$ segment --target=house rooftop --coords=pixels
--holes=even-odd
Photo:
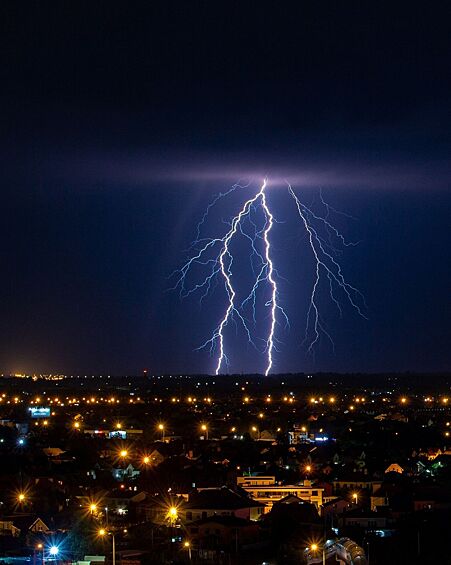
[[[205,489],[201,491],[195,492],[190,495],[188,501],[185,505],[185,509],[209,509],[213,510],[217,509],[230,510],[234,510],[244,508],[249,508],[264,507],[265,505],[257,501],[239,494],[226,487],[218,488]]]
[[[248,526],[253,523],[243,518],[239,518],[235,516],[223,516],[215,515],[210,517],[204,518],[193,522],[188,526],[192,526],[196,527],[201,526],[208,524],[217,524],[229,527],[244,527]]]

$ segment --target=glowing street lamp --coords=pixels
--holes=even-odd
[[[125,459],[128,455],[128,451],[126,449],[122,449],[124,450],[121,450],[119,454],[121,458]]]
[[[352,498],[354,501],[356,505],[358,502],[358,493],[356,492],[354,493],[352,493]]]
[[[51,545],[48,550],[49,554],[54,561],[57,561],[58,556],[60,552],[59,549],[59,547],[55,545]]]
[[[171,506],[168,508],[167,517],[167,518],[172,526],[174,525],[178,518],[178,510],[176,506]]]
[[[21,492],[17,495],[17,499],[20,504],[24,503],[26,501],[26,497],[25,493]]]
[[[35,551],[41,552],[41,561],[42,565],[46,564],[45,563],[44,547],[43,543],[38,543],[35,548]]]
[[[325,565],[326,562],[325,557],[325,548],[324,543],[321,549],[317,543],[312,543],[308,549],[314,554],[321,550],[322,552],[322,561],[323,565]]]
[[[92,516],[97,510],[97,504],[93,503],[91,503],[89,507],[89,509],[91,513]]]
[[[102,528],[98,530],[98,536],[102,538],[108,536],[106,535],[111,535],[112,539],[112,565],[116,565],[116,557],[115,540],[115,536],[114,532],[108,532],[106,529]]]
[[[206,424],[202,424],[201,427],[201,429],[204,433],[205,431],[205,437],[207,441],[208,439],[208,426]]]
[[[158,424],[158,429],[161,431],[162,435],[162,440],[164,443],[165,437],[165,427],[163,423],[159,423],[161,424]]]
[[[257,439],[260,439],[260,432],[258,427],[256,426],[252,426],[251,430],[257,435]]]
[[[149,465],[150,463],[150,457],[148,456],[144,456],[142,461],[143,461],[144,466],[145,465]]]
[[[191,562],[192,557],[191,550],[191,543],[189,541],[185,541],[184,543],[184,547],[188,550],[189,559]]]

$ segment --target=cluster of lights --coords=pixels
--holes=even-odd
[[[130,393],[128,397],[106,396],[84,396],[80,398],[69,396],[63,398],[48,395],[44,392],[42,397],[38,396],[31,400],[17,395],[13,396],[9,396],[5,393],[0,394],[0,403],[15,404],[26,402],[31,406],[39,405],[44,402],[47,404],[62,407],[69,405],[78,405],[83,403],[90,404],[105,404],[116,405],[125,402],[132,404],[152,401],[160,403],[163,402],[180,403],[181,399],[173,396],[168,398],[158,397],[154,397],[147,399],[143,399],[139,396],[135,398],[134,393]],[[337,402],[336,396],[312,396],[306,400],[311,404],[328,403],[333,404]],[[194,404],[202,402],[208,405],[213,404],[214,400],[211,396],[207,396],[200,399],[197,396],[189,395],[185,399],[188,404]],[[448,396],[428,396],[422,399],[426,403],[438,403],[444,405],[450,404],[450,400]],[[297,400],[293,393],[280,397],[280,402],[292,403]],[[268,405],[276,400],[272,394],[266,394],[260,400]],[[258,402],[259,398],[252,398],[248,395],[243,397],[243,403]],[[365,396],[358,396],[354,398],[354,403],[362,403],[366,402]],[[410,399],[406,396],[402,396],[398,399],[400,404],[408,404]],[[383,397],[381,402],[387,402],[391,400],[388,397]],[[245,390],[244,386],[241,390]]]

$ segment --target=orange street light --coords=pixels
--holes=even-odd
[[[257,435],[257,439],[260,439],[260,432],[258,427],[256,426],[252,426],[252,429],[251,427],[252,432],[256,433]]]
[[[98,530],[98,536],[100,537],[104,537],[108,535],[111,535],[112,539],[112,565],[116,565],[116,557],[115,540],[115,536],[114,532],[108,532],[106,529],[102,528]]]
[[[208,439],[208,426],[206,424],[202,424],[201,427],[201,429],[204,433],[205,431],[205,437],[207,441]]]
[[[167,519],[168,519],[171,525],[174,525],[178,518],[178,510],[176,506],[170,506],[168,509],[167,515]]]
[[[314,554],[320,551],[321,551],[322,555],[322,561],[323,565],[325,565],[326,561],[325,547],[323,543],[322,548],[316,543],[312,543],[308,549]]]

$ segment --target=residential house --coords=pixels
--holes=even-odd
[[[366,529],[384,529],[387,527],[388,517],[386,512],[377,512],[360,508],[354,508],[342,513],[337,520],[341,527],[350,526],[357,526]]]
[[[294,485],[281,485],[275,484],[275,478],[272,484],[265,480],[263,484],[246,484],[242,482],[240,485],[252,498],[266,506],[266,510],[269,511],[274,503],[290,495],[294,495],[298,498],[310,503],[314,504],[319,512],[323,503],[323,488],[314,486],[310,480],[304,480],[302,484]],[[265,478],[269,479],[270,477]]]
[[[404,472],[404,470],[399,464],[395,463],[393,463],[385,470],[385,474],[389,473],[394,472],[401,474],[405,473]]]
[[[233,516],[248,520],[258,520],[264,512],[265,504],[246,496],[241,495],[234,491],[226,487],[220,488],[209,488],[200,490],[190,494],[188,500],[182,507],[179,512],[183,521],[190,522],[215,516]]]
[[[29,514],[31,515],[4,516],[0,520],[0,535],[5,535],[15,537],[19,537],[20,535],[33,534],[45,534],[50,532],[50,529],[44,521],[39,517]]]
[[[226,516],[216,516],[218,515],[191,522],[187,527],[187,531],[192,544],[196,547],[200,547],[204,549],[227,549],[236,551],[244,545],[257,542],[260,536],[260,529],[257,523],[232,515]]]

